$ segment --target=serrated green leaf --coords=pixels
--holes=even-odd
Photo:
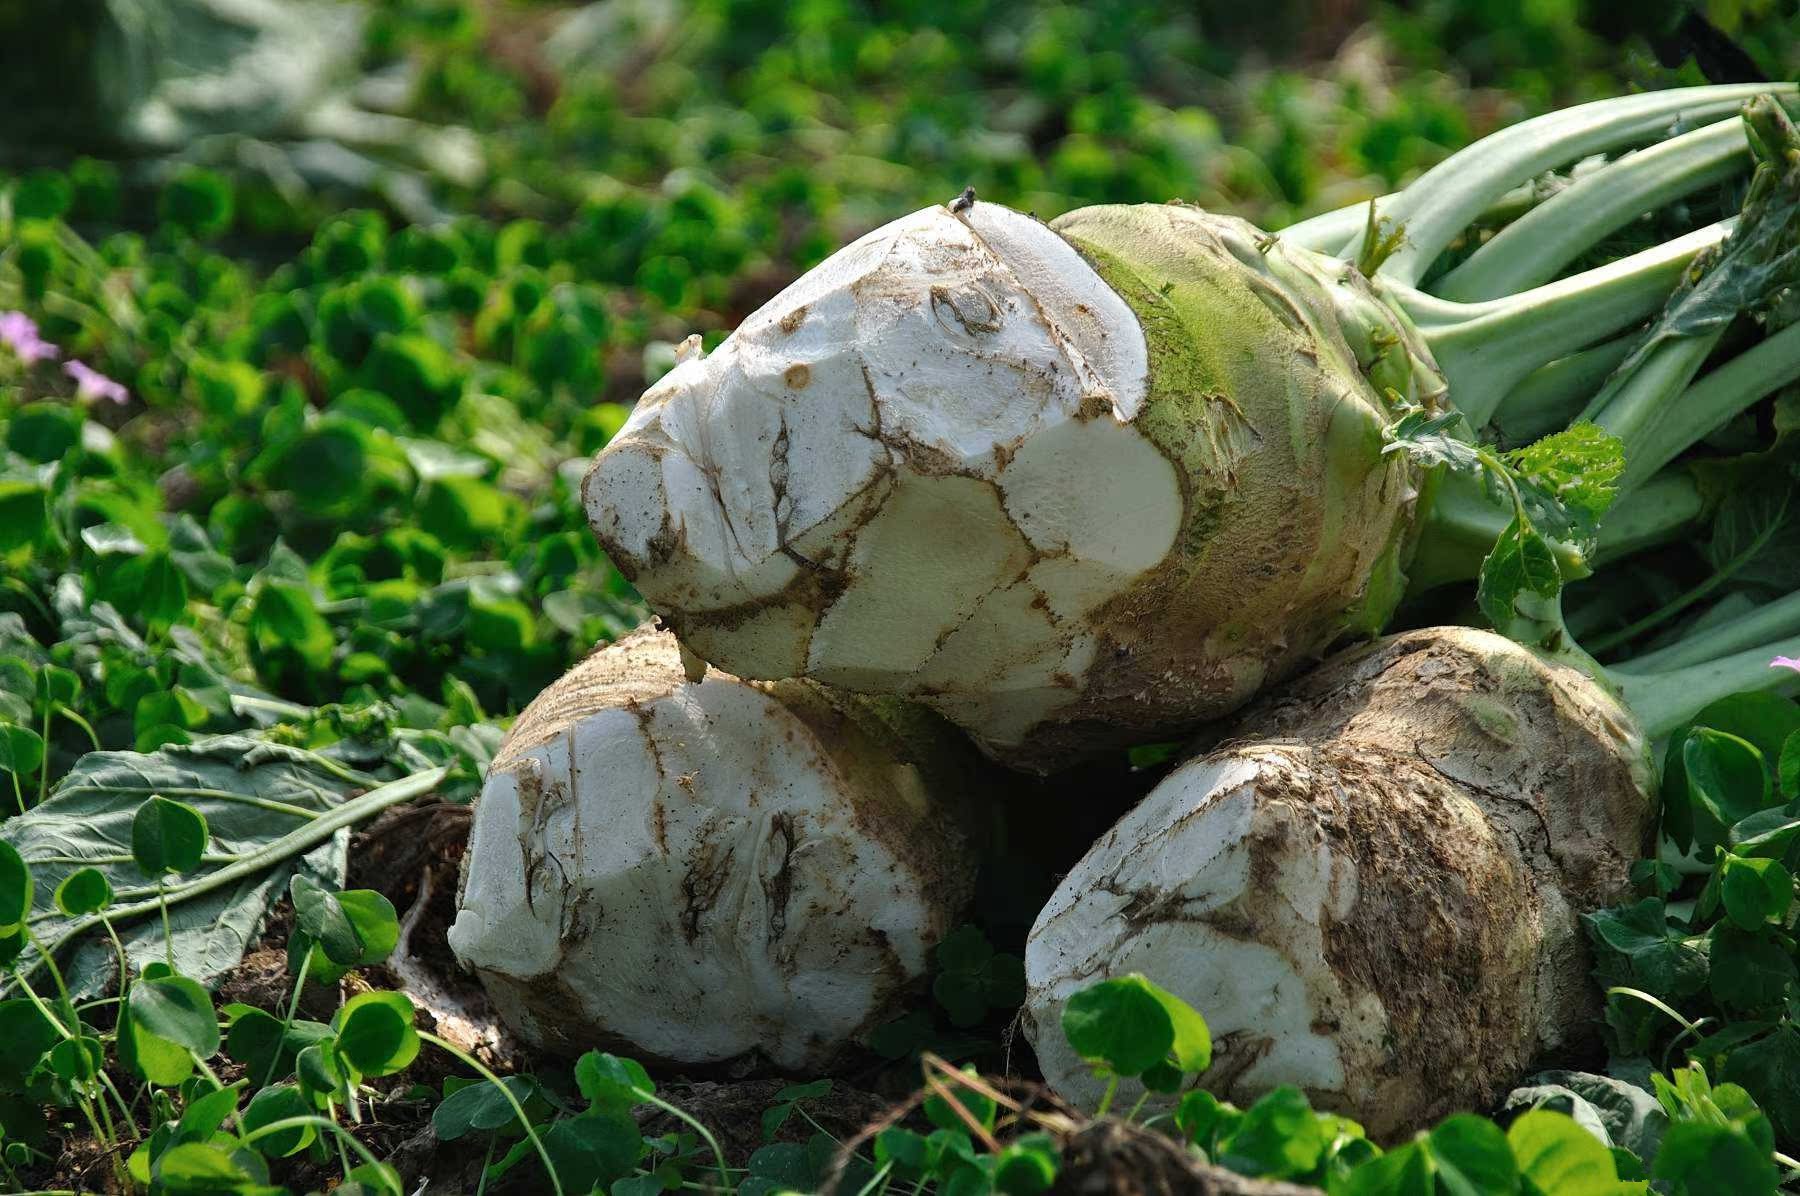
[[[1481,610],[1497,632],[1527,644],[1546,644],[1550,637],[1562,631],[1559,599],[1563,582],[1553,550],[1543,536],[1519,515],[1514,516],[1481,566],[1476,597]]]
[[[1593,423],[1579,422],[1566,429],[1506,454],[1504,460],[1521,484],[1522,497],[1537,498],[1538,505],[1527,504],[1533,521],[1546,534],[1564,540],[1590,541],[1617,493],[1617,486],[1625,471],[1624,443]]]

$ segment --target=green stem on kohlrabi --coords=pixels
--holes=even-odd
[[[1394,194],[1387,194],[1340,207],[1281,228],[1276,235],[1287,244],[1338,257],[1344,257],[1346,248],[1367,228],[1370,202],[1379,207],[1392,201]],[[1555,193],[1534,181],[1514,188],[1484,210],[1474,223],[1478,227],[1501,227],[1519,218]]]
[[[1636,331],[1562,357],[1536,369],[1519,381],[1500,401],[1488,425],[1502,445],[1514,446],[1524,444],[1569,426],[1612,373],[1627,358],[1642,336]]]
[[[1745,650],[1713,656],[1685,666],[1648,671],[1605,670],[1606,677],[1618,688],[1625,703],[1633,711],[1645,733],[1654,739],[1664,737],[1684,724],[1712,703],[1738,693],[1766,691],[1791,692],[1800,690],[1800,674],[1771,666],[1772,659],[1795,648],[1796,637],[1788,636]]]
[[[1468,473],[1447,472],[1438,479],[1421,521],[1418,545],[1407,571],[1408,588],[1414,594],[1473,578],[1513,516],[1513,507],[1486,476]],[[1590,552],[1577,545],[1551,539],[1551,544],[1564,577],[1571,580],[1586,576],[1602,563],[1682,539],[1705,513],[1708,505],[1698,484],[1685,469],[1671,469],[1617,500],[1600,525],[1597,544]]]
[[[1736,616],[1687,635],[1677,643],[1636,656],[1613,667],[1613,671],[1622,674],[1655,674],[1672,672],[1745,651],[1760,649],[1762,645],[1787,641],[1786,655],[1793,655],[1800,639],[1800,593],[1794,593],[1762,604]]]
[[[1662,309],[1697,257],[1724,241],[1734,221],[1721,221],[1636,254],[1504,299],[1474,304],[1455,303],[1404,287],[1386,287],[1389,297],[1414,321],[1449,383],[1451,400],[1475,429],[1485,425],[1508,395],[1536,370],[1622,332]]]
[[[1395,295],[1413,316],[1449,381],[1450,399],[1471,430],[1481,427],[1530,373],[1576,353],[1561,371],[1578,379],[1591,378],[1618,346],[1605,340],[1585,358],[1581,352],[1644,314],[1646,300],[1662,310],[1570,427],[1610,435],[1614,453],[1608,484],[1615,499],[1651,482],[1657,471],[1700,440],[1800,374],[1800,331],[1783,325],[1782,296],[1800,280],[1800,136],[1777,101],[1764,95],[1748,105],[1741,123],[1758,160],[1740,217],[1701,231],[1710,236],[1729,226],[1728,234],[1702,254],[1687,254],[1702,237],[1694,235],[1507,300],[1467,306],[1408,291]],[[1441,480],[1427,506],[1409,579],[1414,591],[1475,575],[1484,545],[1494,544],[1512,520],[1489,477],[1464,469]],[[1729,328],[1746,313],[1757,313],[1777,330],[1697,380]],[[1585,556],[1614,535],[1602,525],[1598,539],[1589,524],[1569,543],[1555,543],[1559,532],[1544,529],[1565,579],[1577,578],[1592,570]],[[1624,524],[1634,546],[1644,547],[1681,528],[1698,512],[1689,500],[1664,517]],[[1540,388],[1562,402],[1576,386],[1569,376],[1538,375]],[[1683,600],[1688,606],[1712,595],[1714,581]],[[1678,284],[1671,286],[1666,271],[1678,263]],[[1671,294],[1659,301],[1654,292],[1667,285]]]
[[[1508,402],[1515,435],[1542,434],[1563,425],[1628,353],[1632,359],[1604,390],[1612,407],[1598,423],[1632,442],[1693,379],[1731,318],[1760,305],[1784,283],[1777,258],[1795,191],[1786,159],[1792,137],[1782,105],[1793,88],[1747,85],[1632,97],[1567,110],[1505,130],[1459,153],[1409,187],[1362,212],[1327,213],[1281,234],[1292,243],[1322,250],[1350,229],[1336,256],[1361,262],[1372,237],[1400,235],[1400,244],[1373,267],[1376,289],[1413,321],[1448,381],[1450,399],[1478,431]],[[1758,161],[1741,233],[1734,217],[1595,268],[1550,282],[1558,272],[1629,222],[1739,173]],[[1670,135],[1676,122],[1729,116],[1589,171],[1542,202],[1521,201],[1526,210],[1443,276],[1419,287],[1436,256],[1536,172]],[[1661,317],[1631,349],[1613,339],[1660,311]],[[1632,481],[1641,481],[1675,454],[1664,449],[1658,460],[1633,467]]]
[[[1705,374],[1653,415],[1653,420],[1635,436],[1636,452],[1634,457],[1628,444],[1626,486],[1636,477],[1649,475],[1768,395],[1800,380],[1800,324],[1793,324],[1775,333]]]
[[[1675,542],[1688,536],[1709,509],[1705,495],[1689,470],[1678,468],[1668,469],[1618,498],[1607,512],[1600,528],[1598,544],[1588,561],[1596,568],[1645,550]]]
[[[1633,153],[1584,175],[1494,235],[1461,263],[1433,282],[1431,293],[1457,302],[1477,302],[1503,297],[1549,282],[1598,242],[1643,215],[1749,170],[1754,162],[1740,117],[1735,116]]]
[[[1496,200],[1537,175],[1597,153],[1605,153],[1668,137],[1673,125],[1722,120],[1761,93],[1793,94],[1795,85],[1759,83],[1725,85],[1637,95],[1582,105],[1529,120],[1490,136],[1445,160],[1378,208],[1383,219],[1406,230],[1406,244],[1384,261],[1379,272],[1384,279],[1405,286],[1416,286],[1441,253]],[[1353,261],[1359,258],[1366,231],[1340,255]]]
[[[1558,192],[1539,187],[1538,176],[1592,155],[1657,142],[1682,144],[1642,164],[1647,150],[1608,165],[1593,174],[1608,173],[1604,206],[1585,202],[1559,204],[1557,228],[1539,222],[1527,248],[1531,269],[1514,274],[1515,267],[1503,267],[1519,286],[1533,286],[1632,218],[1706,185],[1708,171],[1722,171],[1725,178],[1741,169],[1742,141],[1730,138],[1728,120],[1685,134],[1680,126],[1722,117],[1758,93],[1792,93],[1792,84],[1731,85],[1604,100],[1529,121],[1471,145],[1402,191],[1373,199],[1382,220],[1403,225],[1410,245],[1383,265],[1382,276],[1399,283],[1416,284],[1439,252],[1473,228],[1509,225],[1556,198]],[[1355,262],[1368,229],[1367,200],[1318,215],[1278,231],[1287,243]],[[1457,297],[1490,297],[1504,292],[1484,285],[1485,296],[1475,296],[1476,287],[1459,283]]]
[[[1577,418],[1594,423],[1620,440],[1627,464],[1622,489],[1642,482],[1693,444],[1800,373],[1800,335],[1773,334],[1696,383],[1696,379],[1733,322],[1746,313],[1767,309],[1800,280],[1800,137],[1780,104],[1766,95],[1748,104],[1743,123],[1760,158],[1740,215],[1725,240],[1693,263],[1647,332]],[[1468,390],[1457,392],[1454,369],[1445,364],[1456,405],[1477,427],[1493,412],[1469,406]],[[1453,352],[1468,341],[1453,332],[1445,346]]]
[[[1637,450],[1628,462],[1628,480],[1655,474],[1682,452],[1766,396],[1800,379],[1800,330],[1789,325],[1707,372],[1670,399],[1666,392],[1652,392],[1646,405],[1640,395],[1621,403],[1621,412],[1636,409],[1652,417],[1637,437]],[[1555,431],[1579,419],[1610,374],[1623,363],[1643,337],[1637,332],[1568,356],[1535,371],[1505,396],[1489,424],[1504,443],[1521,444]],[[1609,388],[1616,392],[1625,388],[1622,381]],[[1615,428],[1625,421],[1615,412]]]

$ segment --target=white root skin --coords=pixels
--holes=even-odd
[[[1269,679],[1301,668],[1350,626],[1377,627],[1400,591],[1392,581],[1416,496],[1405,462],[1381,451],[1388,387],[1407,389],[1412,347],[1372,350],[1356,339],[1387,318],[1359,280],[1275,280],[1247,225],[1173,207],[1092,209],[1053,228],[996,204],[960,211],[931,207],[878,229],[831,257],[752,315],[710,357],[689,356],[645,394],[627,424],[596,460],[583,489],[590,521],[609,554],[696,655],[742,677],[797,677],[925,702],[970,732],[992,756],[1043,772],[1104,744],[1166,737],[1237,707]],[[1337,288],[1360,303],[1352,320],[1331,308]],[[1369,345],[1407,340],[1383,331]]]
[[[1069,698],[1069,678],[1085,671],[1095,647],[1081,620],[1169,552],[1183,503],[1173,467],[1131,423],[1145,394],[1145,340],[1128,306],[1069,246],[1041,223],[991,203],[958,215],[938,206],[906,216],[850,245],[755,313],[709,358],[689,358],[652,388],[595,466],[585,489],[591,521],[609,550],[699,655],[748,677],[804,676],[876,693],[945,693],[944,709],[972,703],[985,735],[1013,740]],[[1065,494],[1071,476],[1086,476],[1080,503]]]
[[[1068,1049],[1059,1024],[1069,994],[1103,977],[1140,971],[1202,1011],[1215,1037],[1215,1063],[1202,1086],[1244,1105],[1281,1083],[1301,1086],[1319,1106],[1344,1111],[1387,1139],[1461,1108],[1486,1107],[1538,1057],[1579,1037],[1598,1008],[1577,913],[1628,897],[1628,865],[1647,844],[1654,817],[1645,744],[1623,709],[1587,677],[1483,631],[1436,629],[1402,635],[1334,659],[1218,733],[1223,745],[1178,767],[1070,871],[1034,926],[1027,945],[1026,1031],[1053,1086],[1076,1103],[1091,1104],[1105,1087]]]
[[[976,860],[955,808],[978,784],[968,770],[977,761],[947,726],[924,712],[831,694],[810,683],[751,684],[713,670],[699,683],[688,681],[674,637],[645,629],[589,657],[526,708],[495,759],[477,807],[450,947],[482,979],[503,1019],[533,1045],[568,1052],[599,1046],[673,1063],[806,1071],[828,1068],[847,1044],[889,1016],[926,969],[930,949],[954,924],[971,892]]]

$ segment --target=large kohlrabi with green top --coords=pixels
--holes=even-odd
[[[585,490],[591,521],[611,555],[693,653],[743,678],[809,677],[859,691],[905,695],[942,711],[1001,760],[1039,770],[1103,745],[1165,738],[1230,711],[1344,639],[1379,632],[1407,592],[1482,575],[1484,608],[1503,631],[1554,639],[1559,582],[1588,572],[1608,502],[1636,545],[1668,534],[1695,514],[1691,482],[1659,470],[1730,417],[1800,374],[1800,342],[1775,300],[1795,275],[1799,181],[1787,117],[1764,85],[1696,88],[1603,101],[1522,123],[1459,153],[1397,195],[1275,234],[1182,204],[1086,207],[1048,223],[981,201],[924,209],[866,235],[781,292],[708,356],[691,345],[595,463]],[[1755,170],[1741,214],[1607,261],[1595,247],[1653,210],[1741,187]],[[1750,343],[1721,361],[1720,336],[1744,312],[1765,312]],[[1557,435],[1514,454],[1488,446],[1520,432]],[[1588,159],[1553,196],[1531,181]]]

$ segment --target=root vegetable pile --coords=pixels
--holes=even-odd
[[[808,681],[751,684],[717,673],[689,685],[673,636],[644,629],[587,658],[526,708],[496,756],[483,791],[450,945],[480,976],[513,1026],[535,1044],[576,1053],[595,1045],[626,1046],[635,1054],[685,1064],[742,1061],[789,1070],[824,1069],[856,1037],[893,1015],[908,986],[924,974],[930,947],[953,927],[972,889],[976,860],[961,812],[980,789],[980,759],[930,712],[828,691]]]
[[[917,986],[932,947],[962,915],[980,860],[968,814],[1000,791],[976,752],[1036,774],[1123,747],[1189,739],[1180,763],[1067,873],[1029,935],[1025,1024],[1053,1086],[1091,1097],[1092,1073],[1055,1031],[1065,998],[1094,979],[1141,971],[1206,1013],[1218,1042],[1206,1086],[1237,1102],[1289,1083],[1385,1136],[1496,1098],[1531,1064],[1589,1038],[1598,1004],[1577,916],[1627,897],[1629,865],[1654,846],[1651,744],[1727,693],[1795,684],[1767,662],[1800,635],[1800,606],[1769,557],[1794,496],[1800,422],[1784,389],[1800,378],[1800,140],[1787,114],[1794,88],[1745,84],[1636,95],[1541,117],[1477,143],[1394,195],[1274,233],[1182,204],[1082,208],[1048,222],[968,197],[878,227],[781,292],[709,353],[692,337],[589,472],[583,493],[595,534],[667,627],[598,651],[522,714],[485,783],[452,945],[529,1039],[561,1049],[614,1041],[661,1060],[794,1070],[830,1067]],[[1710,575],[1641,614],[1638,561],[1711,525]]]
[[[1251,707],[1240,720],[1213,733],[1222,743],[1180,766],[1095,845],[1060,885],[1029,936],[1026,1026],[1050,1081],[1064,1091],[1098,1096],[1097,1082],[1063,1042],[1057,1020],[1067,996],[1101,975],[1143,972],[1206,1012],[1216,1049],[1208,1084],[1224,1099],[1245,1100],[1284,1083],[1301,1087],[1317,1106],[1352,1110],[1378,1138],[1461,1109],[1490,1107],[1533,1060],[1588,1036],[1599,1005],[1576,915],[1629,899],[1628,867],[1649,847],[1655,812],[1647,741],[1627,711],[1591,677],[1487,631],[1440,627],[1407,633],[1339,655]]]

